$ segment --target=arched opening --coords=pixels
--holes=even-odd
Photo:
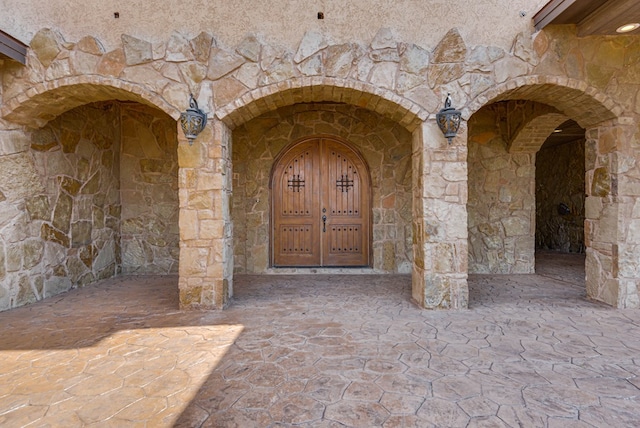
[[[274,263],[270,241],[273,237],[270,227],[274,225],[269,184],[271,171],[280,153],[286,152],[292,143],[319,136],[332,140],[345,141],[361,155],[363,164],[368,165],[371,177],[370,190],[370,232],[365,233],[370,241],[371,257],[355,266],[371,266],[376,273],[411,273],[412,256],[412,135],[404,127],[372,111],[345,104],[327,102],[298,104],[262,114],[233,130],[233,201],[232,218],[234,225],[234,272],[238,274],[279,272],[272,267],[282,263]]]
[[[270,181],[271,204],[270,229],[270,266],[275,267],[366,267],[370,266],[371,232],[371,182],[368,165],[359,152],[348,143],[334,136],[317,135],[297,141],[279,153],[273,165]]]
[[[536,155],[535,197],[536,205],[535,240],[536,274],[549,276],[582,286],[584,282],[585,252],[586,252],[584,231],[586,190],[585,185],[585,130],[572,120],[567,120],[555,128],[545,141]]]
[[[74,76],[40,83],[32,87],[27,91],[5,101],[0,112],[0,116],[9,121],[33,127],[41,127],[61,114],[74,108],[88,103],[111,100],[132,101],[147,105],[153,108],[160,110],[175,119],[179,118],[179,112],[176,108],[165,101],[162,97],[140,85],[111,77],[92,75],[85,76]]]
[[[623,126],[615,118],[622,111],[613,102],[593,89],[574,81],[550,81],[542,84],[543,77],[535,77],[542,82],[521,81],[507,82],[502,89],[493,87],[486,96],[490,102],[475,112],[469,119],[469,236],[470,248],[469,273],[533,273],[535,269],[535,238],[536,224],[536,202],[536,171],[536,158],[540,157],[550,168],[545,177],[556,193],[560,191],[567,180],[565,169],[572,166],[549,162],[549,156],[558,158],[559,153],[547,152],[551,143],[544,147],[544,142],[568,119],[573,119],[582,137],[587,128],[587,138],[580,158],[573,152],[565,154],[567,161],[585,164],[584,174],[580,168],[572,168],[577,184],[568,185],[570,194],[564,197],[570,202],[558,202],[553,210],[574,214],[576,226],[580,228],[582,206],[585,207],[583,240],[587,255],[585,264],[587,296],[619,307],[623,293],[615,266],[618,259],[617,248],[619,244],[618,233],[611,226],[620,220],[620,201],[610,197],[616,192],[613,175],[616,166],[611,154],[617,150]],[[573,238],[563,245],[581,250],[580,235],[573,227]],[[553,221],[548,218],[542,221],[553,227]],[[575,191],[575,185],[583,187],[581,191]],[[581,174],[586,178],[582,181],[578,178]],[[587,195],[586,201],[582,201],[583,194]],[[557,221],[554,233],[558,233]]]
[[[553,250],[569,253],[584,253],[585,185],[585,130],[572,120],[568,120],[560,125],[549,135],[536,155],[536,250]]]
[[[9,191],[7,203],[18,206],[24,204],[25,210],[2,220],[2,224],[12,224],[1,238],[3,252],[19,260],[3,278],[10,284],[19,284],[16,294],[8,293],[10,301],[2,303],[3,309],[28,303],[120,274],[164,274],[177,273],[179,247],[177,169],[177,137],[175,120],[159,109],[138,102],[103,99],[64,110],[37,129],[23,128],[12,131],[23,146],[14,148],[16,152],[0,156],[0,164],[14,164],[14,177],[22,176],[20,186],[10,186],[21,191]],[[29,105],[17,110],[26,111],[35,105]],[[69,104],[62,98],[59,105]],[[54,105],[52,111],[61,107]]]

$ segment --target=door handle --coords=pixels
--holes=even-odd
[[[324,215],[322,216],[323,226],[323,232],[326,232],[326,219],[327,219],[326,215]]]

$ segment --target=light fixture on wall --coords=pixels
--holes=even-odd
[[[451,106],[452,101],[449,93],[447,95],[444,108],[439,111],[436,115],[436,119],[439,127],[450,145],[453,137],[455,137],[459,128],[461,119],[461,112]]]
[[[207,115],[202,110],[198,108],[198,104],[191,93],[189,99],[189,107],[185,112],[181,113],[180,118],[181,126],[186,138],[188,139],[189,145],[191,145],[199,133],[205,128],[207,121]]]

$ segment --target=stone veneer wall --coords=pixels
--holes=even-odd
[[[22,305],[101,279],[110,277],[120,271],[119,231],[120,227],[119,165],[119,108],[114,103],[97,103],[77,108],[57,117],[43,128],[18,136],[11,131],[2,133],[3,152],[0,156],[0,188],[2,199],[0,207],[0,310]]]
[[[177,131],[175,120],[163,113],[138,103],[128,103],[121,106],[122,115],[121,128],[122,136],[121,167],[122,227],[121,225],[122,263],[123,274],[162,274],[178,272],[179,244],[178,216],[179,212],[178,195]]]
[[[585,140],[574,141],[574,142],[540,150],[536,156],[536,248],[559,250],[566,252],[585,253],[584,229],[585,207]],[[559,214],[558,207],[561,202],[569,207],[571,213],[563,215]]]
[[[23,305],[121,273],[177,273],[179,250],[177,174],[177,141],[175,120],[151,108],[137,103],[99,102],[76,108],[61,115],[40,129],[28,131],[3,131],[0,135],[2,150],[0,154],[0,310]]]
[[[412,37],[399,39],[395,28],[382,28],[374,36],[334,41],[333,31],[302,26],[305,36],[282,47],[252,33],[231,48],[204,32],[195,37],[175,31],[168,39],[141,39],[120,33],[120,43],[104,46],[93,35],[67,42],[56,29],[40,29],[31,40],[26,66],[2,66],[1,128],[16,138],[18,125],[39,126],[79,104],[105,99],[132,100],[156,106],[177,120],[191,91],[209,116],[211,124],[192,148],[179,155],[180,219],[181,244],[179,284],[181,307],[200,308],[222,307],[229,297],[223,290],[231,290],[230,262],[231,218],[227,216],[231,177],[229,169],[230,130],[276,108],[301,102],[342,102],[368,108],[414,131],[415,204],[413,297],[424,307],[444,307],[466,290],[467,254],[466,211],[466,159],[472,160],[470,225],[496,225],[496,233],[470,233],[473,240],[496,236],[502,241],[493,253],[513,264],[509,271],[533,269],[533,173],[533,147],[538,123],[550,124],[546,118],[534,118],[519,131],[531,139],[513,156],[514,134],[502,138],[510,148],[504,152],[492,138],[471,134],[471,144],[481,144],[467,154],[466,145],[447,147],[432,120],[448,91],[470,123],[481,108],[505,100],[531,100],[554,107],[556,113],[572,119],[586,129],[586,200],[587,295],[620,307],[638,307],[640,230],[639,186],[640,156],[640,84],[638,63],[640,44],[635,36],[577,37],[573,26],[550,26],[531,35],[530,28],[503,36],[514,39],[511,47],[487,45],[468,31],[434,31],[434,40],[443,37],[435,47]],[[498,170],[499,180],[512,179],[513,173],[529,175],[529,186],[520,187],[491,182]],[[216,200],[215,209],[201,207],[201,196],[210,191]],[[471,272],[486,243],[480,242],[479,251],[471,247]],[[494,170],[482,171],[490,161],[495,161]],[[457,139],[467,141],[464,126]],[[501,25],[486,33],[502,33]],[[510,190],[525,192],[525,196],[509,194]],[[519,233],[528,227],[528,241]],[[463,37],[478,44],[468,46]],[[452,233],[435,234],[445,228]],[[464,234],[456,228],[464,224]],[[448,221],[459,217],[458,224]]]
[[[324,103],[310,103],[291,106],[261,116],[236,129],[233,135],[233,184],[234,257],[236,273],[263,273],[269,266],[269,230],[270,198],[269,183],[271,167],[275,158],[282,149],[292,142],[304,137],[321,134],[335,135],[344,138],[360,151],[369,166],[372,182],[373,266],[377,271],[389,273],[411,273],[412,253],[412,232],[411,227],[412,205],[411,134],[401,126],[370,111],[349,105]]]
[[[497,112],[490,108],[484,108],[474,115],[469,122],[468,166],[469,174],[468,226],[469,230],[469,273],[534,273],[534,236],[535,196],[534,192],[535,168],[535,153],[508,153],[502,132],[497,128],[499,121]]]

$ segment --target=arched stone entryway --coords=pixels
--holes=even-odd
[[[632,132],[622,114],[622,109],[605,95],[581,82],[559,78],[535,76],[513,80],[488,91],[471,102],[465,113],[474,112],[470,119],[470,171],[481,174],[483,178],[470,176],[469,182],[485,187],[481,190],[470,190],[469,213],[470,218],[471,272],[520,273],[534,272],[534,234],[535,209],[533,189],[535,153],[542,145],[554,127],[570,117],[586,129],[586,203],[585,242],[587,248],[586,279],[588,297],[619,307],[634,307],[638,305],[635,269],[636,264],[630,251],[635,246],[627,244],[630,213],[637,199],[631,186],[618,184],[627,182],[623,166],[634,158],[625,141]],[[493,266],[489,260],[477,263],[477,255],[492,247],[502,247],[507,244],[511,256],[497,261]],[[483,114],[501,118],[490,126],[481,125]],[[488,186],[495,189],[495,198],[480,197]],[[501,232],[506,236],[502,241],[498,237]]]
[[[332,135],[314,135],[294,142],[279,153],[274,162],[270,179],[271,198],[270,237],[271,267],[369,267],[371,258],[371,182],[368,165],[360,153],[348,142]]]
[[[181,164],[181,227],[182,239],[180,293],[182,307],[223,307],[232,293],[233,261],[233,224],[229,209],[232,191],[231,144],[234,131],[244,124],[268,112],[302,103],[326,102],[357,107],[374,112],[400,125],[411,134],[412,191],[413,205],[412,211],[413,297],[420,306],[431,308],[466,308],[467,295],[466,230],[463,223],[446,221],[452,218],[466,219],[465,145],[448,145],[434,121],[427,121],[428,114],[415,104],[388,91],[358,82],[328,78],[302,78],[289,80],[250,92],[216,112],[216,117],[193,146],[194,155],[188,163]],[[210,208],[200,208],[188,203],[205,189],[200,183],[202,177],[211,177],[211,197],[215,201],[216,213]]]
[[[153,100],[153,95],[138,88],[137,93],[128,92],[118,86],[99,86],[100,78],[87,84],[87,79],[64,79],[43,85],[5,104],[3,111],[11,120],[27,126],[4,123],[3,142],[15,142],[5,146],[0,162],[13,168],[3,168],[10,178],[3,180],[3,189],[8,185],[13,189],[8,197],[10,205],[26,207],[23,212],[3,210],[2,222],[11,221],[13,228],[4,228],[2,251],[21,263],[14,263],[2,280],[19,287],[18,296],[9,294],[9,307],[27,303],[119,274],[168,274],[177,272],[179,250],[176,122],[163,108],[174,114],[176,109],[154,107],[141,93]]]
[[[233,182],[234,272],[262,274],[270,271],[269,242],[270,206],[269,172],[278,155],[295,141],[321,135],[346,141],[361,154],[371,173],[371,265],[373,273],[411,273],[413,260],[412,217],[413,196],[412,191],[412,135],[404,127],[371,111],[346,104],[330,103],[306,103],[282,108],[264,114],[235,129],[233,133]]]

